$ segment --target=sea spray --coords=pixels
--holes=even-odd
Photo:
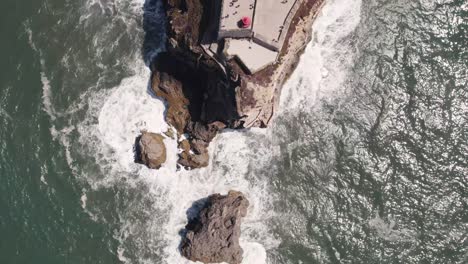
[[[268,178],[264,175],[252,175],[250,168],[253,161],[260,165],[262,157],[268,159],[267,155],[258,156],[254,153],[250,153],[247,138],[243,132],[229,132],[221,134],[212,144],[210,151],[213,157],[208,168],[190,171],[176,170],[177,144],[175,139],[165,138],[168,160],[160,170],[150,170],[143,166],[133,163],[133,144],[137,135],[143,130],[162,133],[169,128],[164,121],[164,103],[152,95],[146,88],[149,72],[143,69],[139,74],[123,80],[120,86],[113,89],[103,98],[97,98],[91,101],[103,105],[100,110],[97,125],[86,122],[79,126],[80,141],[93,147],[91,152],[96,153],[96,159],[107,176],[101,179],[89,178],[91,186],[101,187],[112,187],[116,184],[123,184],[121,179],[126,178],[125,184],[136,186],[144,182],[148,192],[146,199],[150,199],[152,204],[150,211],[165,217],[151,218],[139,223],[126,222],[117,238],[123,242],[119,252],[128,259],[133,259],[129,256],[125,256],[125,245],[132,244],[132,236],[121,236],[136,228],[143,232],[160,238],[163,243],[155,246],[159,251],[161,246],[165,263],[186,263],[177,250],[181,238],[179,234],[187,222],[186,210],[191,207],[192,203],[213,193],[225,193],[232,189],[244,192],[251,203],[248,214],[243,225],[242,244],[246,248],[245,263],[265,263],[266,248],[272,248],[278,243],[267,228],[268,219],[274,216],[269,199],[273,200],[273,195],[268,193]],[[125,212],[120,217],[125,221]],[[143,252],[133,252],[141,256]],[[133,203],[141,203],[138,201],[127,201]]]
[[[306,106],[308,107],[313,106],[322,98],[329,96],[334,92],[341,89],[356,55],[356,52],[346,38],[359,25],[362,0],[345,1],[341,0],[328,0],[313,25],[312,41],[308,45],[303,55],[301,56],[299,65],[283,88],[280,100],[280,108],[278,112],[289,111]]]
[[[89,153],[93,153],[104,177],[85,176],[94,192],[104,188],[122,188],[137,191],[138,186],[144,185],[141,201],[129,200],[124,202],[141,206],[117,212],[122,223],[115,237],[120,243],[118,250],[120,261],[144,263],[151,260],[151,256],[156,252],[164,263],[189,263],[177,252],[181,238],[179,234],[187,222],[186,210],[191,207],[192,203],[213,193],[226,193],[231,189],[242,191],[251,202],[248,214],[243,224],[241,243],[245,250],[244,264],[267,263],[267,251],[276,249],[279,243],[269,226],[270,220],[276,216],[272,205],[276,199],[275,195],[269,191],[269,175],[257,169],[268,165],[276,149],[271,147],[270,130],[231,131],[220,134],[212,143],[210,147],[211,158],[209,167],[191,171],[177,170],[177,141],[167,137],[165,141],[168,153],[168,160],[160,170],[151,170],[133,162],[133,143],[141,130],[162,133],[169,128],[164,119],[165,104],[152,94],[148,86],[150,73],[141,59],[137,58],[132,63],[135,74],[122,80],[120,85],[105,92],[91,93],[87,99],[90,104],[86,119],[78,125],[79,141],[88,147]],[[323,61],[334,55],[335,42],[326,42],[331,38],[337,41],[350,32],[353,28],[342,28],[346,23],[337,25],[332,22],[351,14],[359,14],[359,4],[345,5],[338,0],[325,7],[324,13],[316,20],[319,26],[314,33],[317,38],[307,50],[296,72],[288,83],[285,94],[281,99],[288,98],[295,102],[292,106],[297,105],[296,95],[291,96],[291,89],[297,88],[296,93],[310,94],[309,86],[305,87],[297,84],[305,80],[307,85],[316,80],[317,74],[324,78],[324,67],[309,67],[313,58]],[[342,8],[329,19],[331,13],[332,5],[349,7]],[[134,214],[151,215],[138,221],[131,220]],[[88,197],[87,204],[93,204]],[[321,35],[322,30],[328,33]],[[142,206],[147,202],[150,206]]]
[[[278,247],[280,242],[275,235],[270,224],[276,216],[273,204],[278,198],[270,190],[270,175],[261,170],[267,166],[279,149],[272,146],[271,130],[230,131],[222,133],[211,143],[210,150],[210,167],[191,171],[177,168],[177,140],[169,138],[165,139],[169,159],[160,170],[151,170],[133,162],[133,145],[141,130],[162,133],[169,128],[164,119],[165,103],[154,96],[149,87],[150,73],[140,56],[130,56],[125,65],[134,73],[129,77],[125,78],[114,88],[101,90],[93,88],[82,94],[80,101],[70,106],[65,113],[75,113],[87,108],[84,119],[55,132],[67,149],[67,159],[71,167],[83,156],[90,156],[98,167],[80,168],[75,167],[74,171],[79,179],[86,181],[88,188],[83,190],[81,205],[93,220],[107,222],[106,211],[101,202],[95,199],[108,189],[120,189],[123,194],[115,197],[122,205],[115,209],[119,222],[114,238],[120,241],[116,253],[121,261],[129,263],[143,263],[160,260],[165,263],[189,263],[177,252],[181,238],[179,234],[187,222],[186,210],[191,207],[192,203],[213,193],[226,193],[231,189],[242,191],[252,204],[242,226],[241,244],[244,249],[244,264],[268,263],[267,256]],[[297,70],[286,85],[281,105],[284,110],[284,99],[294,102],[290,107],[298,106],[300,96],[294,95],[292,90],[297,89],[296,93],[310,95],[309,83],[327,76],[326,72],[336,73],[323,67],[312,67],[314,59],[323,63],[331,57],[336,49],[336,42],[352,30],[344,23],[337,25],[331,23],[346,15],[359,13],[357,4],[347,5],[335,0],[328,5],[317,20],[319,27],[314,32],[314,43],[308,47]],[[91,41],[96,49],[94,53],[98,58],[105,58],[107,50],[100,42],[110,42],[108,33],[97,33]],[[100,19],[95,15],[84,13],[81,19],[84,26],[89,27]],[[134,19],[143,13],[136,8],[123,17],[114,19]],[[103,10],[115,9],[118,3],[113,7],[105,7],[96,2],[87,8],[92,11],[96,6]],[[335,8],[341,12],[332,14],[330,4],[349,8]],[[71,150],[71,143],[77,140],[82,147]],[[113,41],[112,50],[118,50],[118,42]],[[323,88],[314,85],[317,91]],[[138,42],[135,47],[142,45]],[[63,62],[69,64],[68,59]]]

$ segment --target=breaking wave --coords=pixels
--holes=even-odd
[[[54,171],[57,160],[65,160],[79,185],[76,203],[92,220],[102,224],[114,240],[106,241],[110,254],[125,263],[189,263],[179,254],[180,233],[187,221],[187,210],[196,201],[213,193],[227,193],[231,188],[244,192],[251,204],[242,227],[241,244],[244,250],[244,263],[462,263],[466,256],[466,228],[467,122],[466,17],[468,6],[462,1],[397,0],[393,1],[328,0],[314,24],[312,41],[307,47],[296,70],[284,86],[272,128],[224,132],[216,137],[209,149],[211,160],[208,168],[191,171],[176,168],[177,142],[169,137],[165,138],[169,158],[160,170],[155,171],[133,163],[133,142],[141,130],[163,133],[169,128],[164,119],[165,104],[153,95],[148,87],[150,75],[148,63],[164,47],[164,21],[158,0],[83,0],[54,5],[42,4],[37,15],[24,23],[25,39],[37,56],[38,79],[42,88],[39,118],[44,118],[52,136],[64,148],[48,166]],[[53,178],[41,167],[41,187],[55,186]],[[17,117],[0,108],[0,115],[9,121]]]

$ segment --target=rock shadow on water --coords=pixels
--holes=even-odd
[[[195,201],[192,205],[186,212],[188,223],[185,228],[179,233],[183,239],[179,246],[179,250],[182,256],[194,262],[198,261],[204,263],[223,263],[238,264],[242,262],[243,256],[243,250],[240,245],[239,241],[241,230],[241,219],[246,216],[249,203],[244,194],[238,191],[230,190],[227,195],[223,195],[216,193],[209,196],[205,199]]]
[[[181,241],[178,247],[178,251],[182,254],[182,246],[184,245],[186,236],[188,232],[188,231],[193,230],[191,231],[196,231],[197,227],[199,227],[199,215],[201,211],[202,210],[206,207],[208,206],[209,199],[207,198],[204,198],[194,201],[191,206],[186,212],[187,221],[187,225],[184,228],[179,231],[179,236],[181,237]]]
[[[139,143],[141,139],[142,135],[140,135],[135,138],[133,149],[134,159],[134,163],[140,164],[144,164],[142,160],[142,156],[140,144]]]

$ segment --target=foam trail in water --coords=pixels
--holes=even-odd
[[[44,108],[43,108],[46,113],[48,114],[52,121],[54,121],[56,117],[55,115],[55,111],[52,104],[52,95],[50,83],[49,79],[47,77],[44,72],[41,72],[41,79],[43,92],[42,99]]]
[[[346,78],[349,67],[351,67],[355,57],[355,52],[344,39],[352,33],[360,22],[361,0],[329,0],[325,5],[316,20],[313,26],[313,38],[311,43],[307,47],[303,55],[297,68],[283,89],[280,101],[280,110],[296,109],[304,105],[312,106],[320,99],[339,89]]]
[[[52,94],[50,82],[45,72],[46,72],[45,60],[43,58],[42,52],[38,49],[33,40],[33,33],[29,25],[29,20],[24,25],[26,33],[28,36],[28,42],[32,50],[38,54],[41,68],[40,77],[42,85],[43,94],[42,95],[43,109],[48,115],[53,122],[56,118],[55,111],[52,102]]]

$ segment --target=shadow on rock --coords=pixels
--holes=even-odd
[[[202,198],[192,203],[191,207],[186,211],[186,215],[188,224],[184,227],[186,228],[179,230],[179,234],[181,238],[181,243],[180,243],[178,248],[180,253],[182,252],[182,245],[184,244],[184,240],[189,230],[195,231],[197,225],[198,227],[200,221],[199,217],[200,211],[205,208],[208,204],[208,198]]]

